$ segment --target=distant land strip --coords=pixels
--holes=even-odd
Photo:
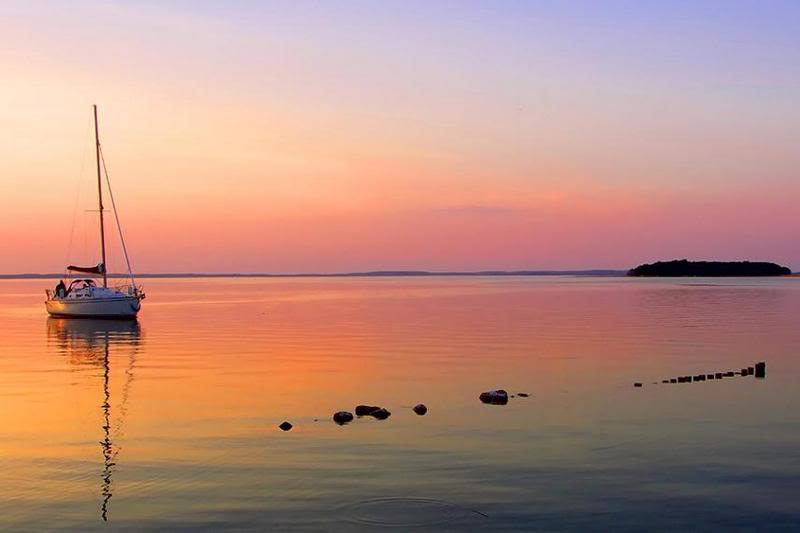
[[[686,259],[662,261],[650,264],[642,264],[628,272],[627,276],[646,277],[753,277],[776,276],[787,276],[792,275],[791,269],[772,262],[753,261],[690,261]]]
[[[144,279],[151,278],[302,278],[325,277],[415,277],[468,276],[610,276],[625,276],[627,271],[623,270],[597,269],[593,270],[530,270],[508,271],[495,270],[462,272],[454,271],[439,272],[433,271],[374,271],[343,273],[288,273],[282,274],[260,273],[151,273],[135,274],[135,277]],[[23,273],[19,274],[0,274],[0,279],[60,279],[66,275],[58,273]],[[126,274],[116,274],[109,274],[108,278],[128,278]]]

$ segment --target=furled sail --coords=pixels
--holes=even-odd
[[[69,271],[101,275],[105,273],[105,267],[102,262],[97,265],[93,267],[83,267],[71,265],[68,266],[67,269]]]

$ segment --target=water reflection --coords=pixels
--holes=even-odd
[[[54,342],[59,352],[69,357],[70,364],[78,367],[87,366],[102,369],[102,438],[99,442],[103,459],[103,466],[101,474],[101,519],[108,522],[109,503],[113,495],[112,488],[112,478],[117,457],[121,448],[114,440],[120,435],[127,410],[127,406],[133,381],[137,354],[141,343],[141,330],[138,321],[129,321],[51,318],[47,322],[48,342]],[[116,419],[112,416],[111,381],[111,360],[110,353],[112,349],[128,355],[119,402],[116,408]]]
[[[725,286],[687,286],[670,280],[580,279],[321,279],[152,280],[154,299],[142,324],[43,319],[39,281],[0,281],[0,530],[94,530],[109,527],[128,530],[373,530],[380,527],[434,531],[577,530],[707,529],[796,530],[800,519],[795,488],[800,477],[798,410],[800,280],[725,281]],[[770,379],[727,378],[695,385],[651,385],[666,377],[733,370],[767,360]],[[393,412],[388,421],[363,419],[341,428],[328,419],[333,412],[363,403],[380,404]],[[500,407],[480,404],[479,392],[499,388],[531,395]],[[420,401],[431,409],[422,418],[409,408]],[[275,427],[286,419],[295,425],[289,433]]]

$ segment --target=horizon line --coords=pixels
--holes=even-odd
[[[550,269],[552,270],[492,270],[470,271],[438,271],[416,270],[386,270],[364,271],[333,273],[320,272],[298,273],[251,273],[231,272],[219,273],[197,272],[171,272],[135,274],[133,278],[219,278],[228,277],[279,278],[302,277],[398,277],[451,276],[554,276],[558,275],[613,276],[623,275],[627,273],[628,269],[587,269],[565,270]],[[16,273],[12,274],[0,274],[0,279],[56,279],[68,277],[61,273]],[[130,277],[122,273],[109,273],[107,277],[116,279]]]

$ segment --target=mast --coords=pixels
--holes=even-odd
[[[101,258],[103,270],[103,287],[107,287],[106,251],[105,246],[104,221],[104,215],[101,172],[100,145],[98,127],[97,106],[93,105],[94,124],[96,143],[96,160],[97,176],[98,192],[99,212],[101,251]]]

